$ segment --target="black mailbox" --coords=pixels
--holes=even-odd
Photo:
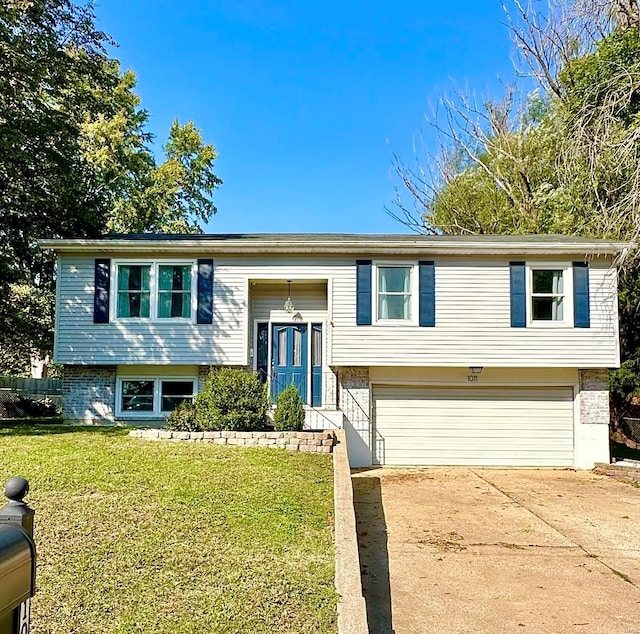
[[[33,528],[34,512],[23,500],[29,490],[29,483],[23,478],[16,477],[7,481],[4,492],[9,501],[4,507],[0,508],[0,634],[28,634],[30,630],[30,598],[35,594],[36,551],[33,539]]]
[[[0,524],[0,615],[9,612],[34,595],[35,587],[35,548],[32,540],[22,528],[8,524]]]

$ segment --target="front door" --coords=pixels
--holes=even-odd
[[[275,403],[281,391],[291,383],[296,385],[304,402],[307,403],[307,324],[286,324],[279,325],[275,324],[272,331],[272,380],[271,385],[272,397]]]

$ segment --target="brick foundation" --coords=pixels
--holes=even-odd
[[[580,422],[583,424],[609,424],[610,417],[609,406],[609,395],[608,370],[604,369],[579,370],[580,390]]]
[[[65,365],[63,371],[63,415],[65,422],[95,424],[113,423],[115,416],[116,366],[77,366]]]

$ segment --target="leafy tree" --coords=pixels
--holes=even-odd
[[[445,115],[432,121],[442,142],[437,153],[408,166],[396,159],[396,170],[411,203],[407,206],[399,195],[393,216],[421,233],[554,233],[636,241],[640,236],[640,22],[637,0],[606,2],[599,0],[569,0],[551,5],[545,12],[516,4],[517,18],[509,20],[512,37],[530,74],[539,80],[539,88],[524,98],[511,88],[502,102],[479,104],[465,94],[441,100]],[[640,313],[640,255],[636,251],[620,262],[620,326],[623,369],[612,377],[618,404],[629,401],[619,395],[640,382],[634,375],[640,368],[640,334],[637,326]]]
[[[0,291],[4,300],[0,308],[0,372],[26,373],[31,362],[42,367],[51,355],[53,298],[55,287],[53,257],[36,247],[38,238],[95,237],[108,232],[198,232],[216,211],[211,196],[221,182],[212,169],[216,155],[214,147],[205,143],[192,122],[182,125],[176,120],[171,127],[162,162],[157,162],[150,148],[152,137],[146,129],[148,116],[135,92],[135,74],[121,71],[118,61],[107,56],[106,47],[111,38],[96,28],[92,4],[77,4],[72,0],[9,0],[0,4]]]

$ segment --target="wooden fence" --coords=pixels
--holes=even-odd
[[[0,419],[47,418],[59,416],[62,405],[62,379],[40,379],[9,377],[0,377]]]
[[[41,379],[14,377],[0,376],[0,389],[4,388],[22,393],[31,395],[54,396],[62,394],[62,379]]]

